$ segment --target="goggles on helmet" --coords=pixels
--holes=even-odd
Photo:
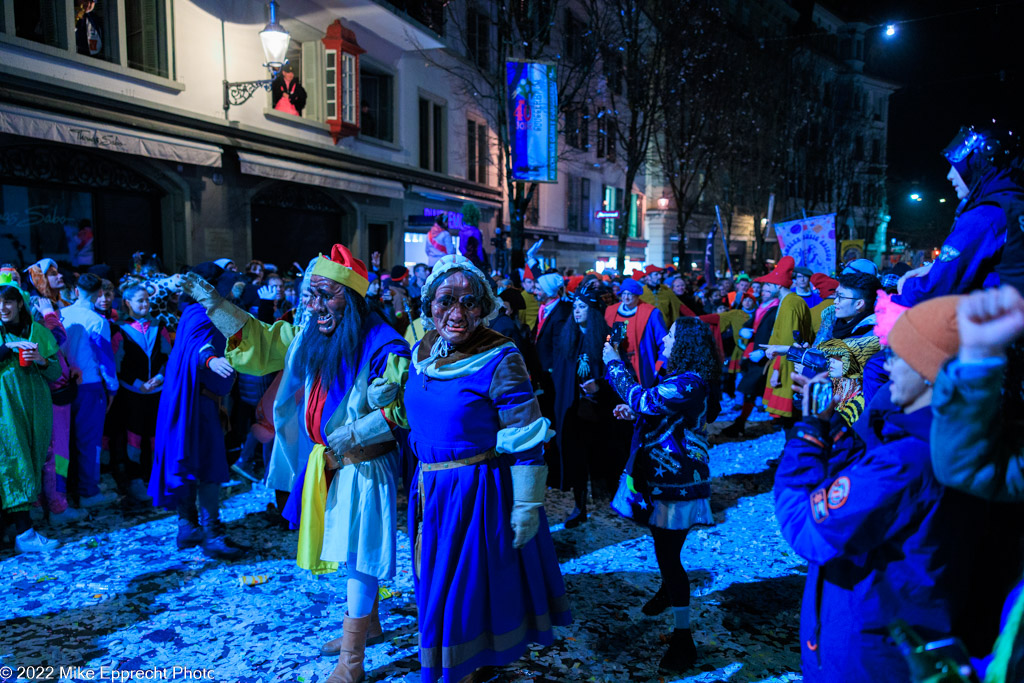
[[[958,133],[942,152],[943,156],[951,163],[954,164],[962,162],[973,152],[983,148],[986,142],[986,138],[972,127],[961,127]]]

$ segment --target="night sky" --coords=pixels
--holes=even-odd
[[[897,34],[887,39],[882,28],[869,32],[867,71],[901,84],[902,88],[891,97],[888,152],[890,210],[893,217],[891,235],[911,239],[926,249],[921,236],[930,235],[937,246],[948,232],[957,202],[945,175],[949,167],[939,153],[962,125],[979,124],[995,118],[1012,127],[1024,119],[1021,91],[1024,81],[1024,40],[1020,34],[1024,23],[1024,0],[1001,2],[994,0],[961,1],[949,0],[838,0],[822,3],[847,20],[876,24],[897,23]],[[921,202],[910,202],[909,192],[919,192],[925,199]],[[938,204],[939,196],[947,198],[946,204]]]

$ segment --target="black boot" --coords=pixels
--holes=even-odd
[[[178,519],[177,523],[178,527],[176,540],[177,548],[183,550],[199,546],[203,540],[203,532],[199,525],[198,512],[196,507],[194,493],[185,496],[179,502],[177,508]]]
[[[663,584],[656,593],[642,608],[642,612],[646,615],[651,616],[655,616],[664,612],[670,604],[670,600],[668,592]]]
[[[718,433],[720,436],[731,437],[736,437],[745,435],[745,421],[736,420],[728,426],[724,428]]]
[[[225,535],[223,527],[219,522],[206,524],[203,529],[203,539],[201,544],[204,555],[213,559],[230,560],[242,559],[247,549],[228,540]]]
[[[569,529],[577,527],[587,520],[587,511],[585,507],[581,508],[575,507],[565,522],[565,528]]]
[[[691,669],[697,661],[697,653],[690,629],[675,629],[672,634],[668,649],[660,662],[660,668],[665,670],[679,672]]]

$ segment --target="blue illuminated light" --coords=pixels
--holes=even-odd
[[[886,26],[885,35],[888,37],[893,37],[896,32],[896,24],[889,24]]]

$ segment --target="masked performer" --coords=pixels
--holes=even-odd
[[[364,297],[368,286],[367,267],[342,245],[335,244],[329,258],[319,257],[312,269],[308,305],[315,317],[301,330],[283,320],[268,326],[227,302],[201,279],[191,278],[183,286],[208,309],[212,322],[230,339],[227,357],[238,371],[258,375],[284,370],[274,406],[275,442],[267,480],[274,489],[294,488],[284,515],[299,527],[298,565],[317,573],[335,572],[340,561],[348,564],[348,601],[342,637],[326,644],[322,651],[339,653],[339,660],[327,683],[355,683],[364,677],[364,655],[367,639],[381,635],[375,605],[379,580],[393,577],[396,571],[397,453],[391,426],[406,426],[398,400],[379,397],[387,381],[401,385],[408,367],[409,346],[380,316],[369,313]]]

